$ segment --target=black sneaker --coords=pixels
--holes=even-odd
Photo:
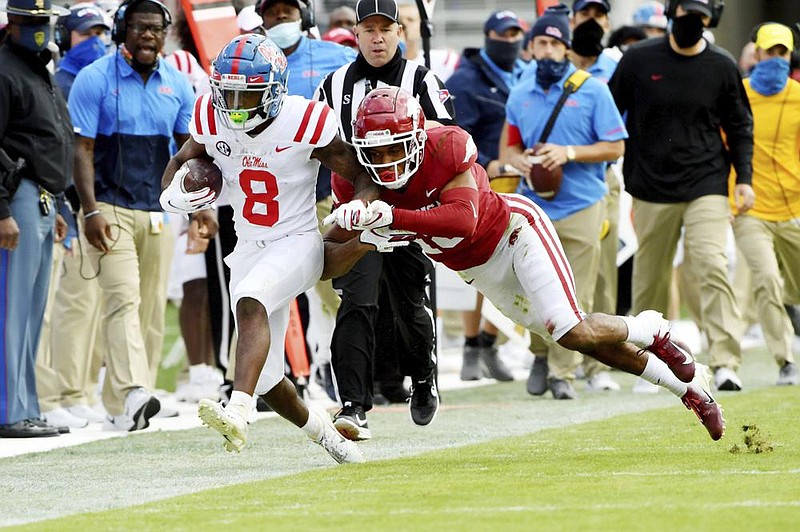
[[[539,396],[543,395],[548,389],[547,379],[549,371],[548,360],[547,358],[540,356],[535,356],[534,360],[526,385],[527,392],[532,395]]]
[[[553,395],[554,399],[559,400],[571,400],[576,398],[576,393],[569,381],[561,379],[552,378],[548,378],[548,385]]]
[[[434,419],[438,410],[440,401],[434,377],[428,379],[416,382],[412,386],[409,408],[412,421],[417,425],[424,426],[430,424]]]
[[[483,374],[483,369],[481,365],[480,354],[480,348],[476,346],[467,346],[465,345],[463,349],[463,358],[460,376],[461,381],[471,381],[480,380]]]
[[[359,405],[353,405],[347,401],[344,407],[337,412],[333,419],[333,423],[338,432],[345,438],[352,441],[356,441],[367,440],[371,438],[371,434],[363,407]]]
[[[498,355],[498,350],[494,347],[481,347],[479,349],[480,359],[484,366],[484,372],[485,376],[492,378],[498,381],[505,382],[513,381],[514,379],[510,371]]]

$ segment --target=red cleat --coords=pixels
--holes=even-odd
[[[678,379],[686,383],[691,383],[695,375],[695,361],[688,348],[671,340],[668,332],[661,336],[655,336],[653,344],[648,345],[646,349],[657,356],[661,360],[666,363],[669,368]]]
[[[697,365],[699,366],[696,377],[693,382],[689,385],[687,391],[681,399],[686,408],[692,410],[696,414],[711,436],[712,440],[716,441],[723,437],[725,429],[725,422],[722,408],[714,399],[709,391],[709,380],[710,376],[708,368],[702,365]]]

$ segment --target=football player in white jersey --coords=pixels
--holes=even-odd
[[[337,433],[327,412],[308,409],[284,374],[284,339],[288,323],[289,305],[297,295],[311,288],[322,274],[323,246],[315,214],[315,182],[320,163],[355,183],[362,198],[377,197],[377,192],[349,145],[338,138],[336,117],[325,103],[286,94],[287,61],[282,51],[266,36],[247,34],[234,38],[217,56],[211,74],[212,92],[197,98],[190,127],[191,137],[169,163],[163,177],[161,203],[166,211],[190,213],[213,233],[215,225],[213,211],[207,209],[216,196],[210,189],[186,193],[180,188],[187,160],[198,157],[213,160],[222,171],[225,189],[232,207],[238,242],[233,252],[225,259],[231,270],[231,305],[236,318],[238,340],[233,391],[227,406],[204,399],[198,404],[198,413],[203,422],[224,435],[226,451],[240,451],[246,444],[249,417],[254,407],[254,393],[262,396],[274,411],[304,430],[311,439],[324,447],[339,462],[360,462],[364,460],[357,446]]]

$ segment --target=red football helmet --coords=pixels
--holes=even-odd
[[[362,101],[358,108],[354,122],[352,142],[356,150],[359,161],[368,171],[372,179],[378,184],[390,189],[398,189],[403,187],[420,166],[424,155],[424,147],[427,136],[424,130],[425,118],[419,103],[414,97],[399,87],[385,87],[372,90]],[[372,148],[402,144],[405,153],[404,157],[389,163],[372,163]]]

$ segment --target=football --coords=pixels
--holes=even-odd
[[[529,160],[532,164],[528,178],[528,185],[536,194],[544,199],[552,201],[558,192],[560,188],[563,178],[563,171],[561,165],[552,171],[545,169],[541,162],[541,157],[536,155],[541,145],[537,144],[534,148],[534,155],[529,157]]]
[[[185,161],[184,166],[189,170],[184,176],[181,183],[182,192],[194,192],[206,187],[210,188],[218,197],[221,191],[223,182],[222,173],[218,166],[209,160],[204,158],[196,158]]]

